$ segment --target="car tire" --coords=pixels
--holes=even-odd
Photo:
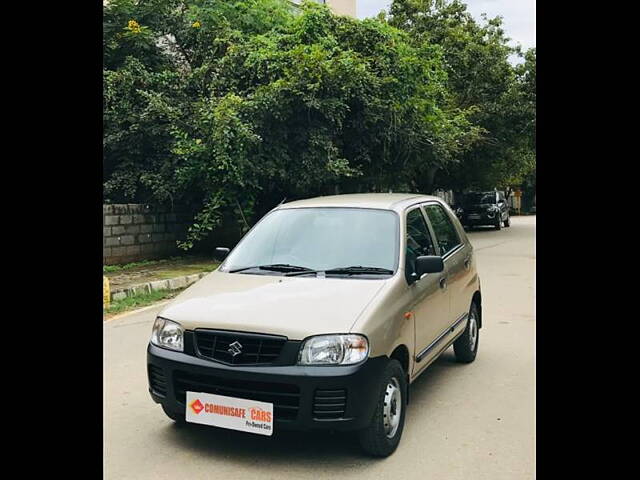
[[[478,308],[475,302],[472,302],[469,314],[467,325],[463,333],[454,343],[454,349],[456,361],[460,363],[470,363],[475,360],[478,348],[479,340],[479,313]]]
[[[501,230],[501,226],[502,222],[499,216],[496,223],[494,226],[495,230]]]
[[[182,414],[169,410],[163,405],[162,404],[162,408],[165,414],[171,419],[178,425],[184,425],[186,422],[184,413]]]
[[[387,365],[380,379],[378,398],[373,418],[369,426],[359,432],[359,440],[363,451],[369,455],[379,457],[387,457],[395,451],[400,441],[404,425],[406,411],[407,385],[406,374],[398,360],[392,359]],[[397,411],[400,406],[400,412]]]
[[[506,220],[504,222],[504,226],[506,227],[510,227],[510,217],[508,216]]]

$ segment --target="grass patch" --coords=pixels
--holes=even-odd
[[[110,273],[117,272],[143,266],[149,266],[163,263],[169,261],[166,259],[161,260],[145,260],[138,262],[134,262],[126,264],[120,265],[103,265],[103,273]]]
[[[168,279],[183,276],[190,275],[196,273],[206,272],[210,272],[216,269],[220,264],[216,262],[215,263],[194,265],[188,265],[180,266],[173,268],[169,270],[156,272],[155,275],[160,279]]]
[[[151,292],[132,296],[120,300],[112,301],[108,308],[104,310],[104,315],[112,315],[139,308],[150,305],[159,301],[175,297],[184,289],[180,289],[178,290],[155,290]]]
[[[137,269],[144,270],[144,267],[160,267],[151,270],[161,270],[163,265],[167,269],[172,269],[177,270],[184,269],[188,271],[186,274],[214,270],[219,264],[219,262],[199,257],[194,257],[186,256],[182,257],[178,256],[174,256],[169,258],[156,260],[143,260],[138,262],[134,262],[126,264],[114,265],[103,265],[103,274],[112,273],[125,272]],[[170,276],[167,278],[173,278]]]

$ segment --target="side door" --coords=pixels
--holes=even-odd
[[[472,247],[454,225],[453,213],[438,202],[431,202],[424,205],[425,212],[433,230],[442,257],[445,265],[447,287],[450,297],[450,313],[447,324],[442,328],[449,328],[465,317],[469,309],[472,295],[469,285],[474,281],[471,267],[472,257]]]
[[[420,279],[416,278],[415,261],[418,256],[427,255],[438,255],[437,248],[420,206],[416,206],[407,211],[405,225],[405,276],[410,292],[411,303],[410,308],[414,315],[415,347],[414,357],[418,357],[422,360],[432,352],[429,348],[442,332],[446,323],[450,316],[450,304],[449,293],[446,287],[446,272],[425,275]],[[414,374],[428,362],[414,364]],[[423,352],[423,357],[419,356]]]

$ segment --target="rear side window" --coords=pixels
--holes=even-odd
[[[444,256],[458,246],[461,242],[457,232],[451,220],[444,210],[440,205],[431,204],[424,207],[428,217],[432,225],[437,241],[441,251],[441,255]]]
[[[405,273],[408,280],[411,274],[415,272],[415,262],[418,256],[429,255],[436,255],[435,247],[423,216],[418,207],[407,214],[406,225],[406,254]]]

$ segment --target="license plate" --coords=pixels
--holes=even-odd
[[[469,217],[467,218],[472,219],[480,219],[481,216],[478,214],[471,214],[467,216]]]
[[[270,436],[273,434],[273,403],[268,403],[212,394],[186,391],[186,414],[185,418],[187,422],[207,425]]]

